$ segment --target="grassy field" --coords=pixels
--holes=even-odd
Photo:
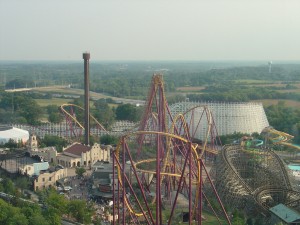
[[[212,214],[205,212],[203,212],[203,214],[206,219],[207,220],[202,221],[202,224],[205,225],[214,225],[219,224],[219,223],[216,217]],[[222,225],[228,224],[225,220],[221,219],[220,220]]]
[[[187,86],[183,86],[185,87],[180,87],[176,88],[177,91],[186,92],[191,92],[200,91],[206,88],[204,87],[206,86],[199,86],[195,87]]]
[[[47,87],[49,88],[43,87],[45,88],[35,89],[35,90],[42,93],[53,93],[71,95],[84,95],[84,90],[82,89],[67,88],[51,87]],[[100,93],[90,92],[90,96],[93,98],[98,98],[96,99],[104,98],[108,98],[109,96],[104,95]]]
[[[245,79],[238,79],[236,80],[232,80],[232,82],[237,83],[253,84],[265,84],[276,83],[280,83],[278,82],[273,82],[269,80],[261,80]]]
[[[285,102],[285,106],[297,108],[300,108],[300,102],[298,101],[289,100],[281,99],[260,99],[262,100],[257,100],[252,102],[262,102],[265,107],[272,105],[276,105],[279,101],[283,101]]]
[[[55,105],[59,106],[66,103],[71,102],[74,100],[72,99],[57,98],[54,98],[50,99],[35,99],[40,106],[43,107],[50,105]]]
[[[294,89],[290,90],[280,90],[277,92],[284,93],[300,93],[300,89]]]

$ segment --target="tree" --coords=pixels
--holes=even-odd
[[[7,222],[8,218],[12,216],[12,213],[11,206],[3,200],[1,198],[0,200],[0,224],[7,224]]]
[[[59,111],[57,106],[55,105],[48,105],[47,108],[48,118],[49,122],[56,123],[58,123],[62,121],[63,119],[62,115]]]
[[[99,100],[94,103],[94,104],[96,108],[95,117],[105,128],[109,128],[111,124],[115,121],[115,114],[113,111],[106,102],[104,102]]]
[[[30,184],[30,182],[27,177],[18,177],[15,181],[15,183],[16,187],[21,189],[23,192],[23,190],[28,188]]]
[[[9,148],[17,148],[18,147],[18,143],[16,143],[13,139],[9,139],[7,143],[4,144],[4,147]]]
[[[58,113],[52,113],[50,114],[49,114],[48,118],[49,122],[54,123],[60,123],[63,119],[62,115]]]
[[[41,117],[43,111],[41,107],[38,105],[36,101],[30,98],[24,98],[24,102],[21,103],[20,114],[22,116],[26,119],[28,124],[35,125],[39,124],[39,120]]]
[[[118,144],[119,140],[119,138],[115,136],[111,135],[107,135],[109,134],[105,135],[104,135],[100,137],[100,143],[104,144],[105,145],[114,145]]]
[[[57,136],[49,135],[45,135],[44,139],[41,140],[41,145],[48,146],[55,146],[57,150],[57,151],[61,152],[63,148],[67,146],[68,142],[67,140]]]
[[[15,193],[15,189],[14,184],[11,179],[8,178],[4,178],[2,182],[4,190],[4,192],[9,194],[13,194]]]
[[[23,214],[15,213],[17,214],[15,214],[11,217],[8,219],[8,223],[6,224],[19,225],[28,225],[29,223],[29,222],[25,215]]]
[[[25,122],[34,125],[39,123],[39,119],[41,116],[43,111],[42,109],[33,98],[26,94],[22,93],[23,94],[17,93],[7,93],[2,96],[0,103],[0,107],[8,112],[12,112],[11,121],[9,122],[15,122],[21,119]]]
[[[130,104],[121,104],[123,105],[119,105],[116,109],[116,118],[119,120],[127,120],[135,122],[139,121],[141,116],[141,108],[135,106]]]
[[[248,218],[246,222],[247,225],[254,225],[254,219],[252,218]]]
[[[67,205],[67,201],[64,196],[60,195],[55,192],[55,190],[50,190],[50,191],[47,198],[46,199],[46,204],[51,213],[58,214],[56,215],[62,216],[65,212],[66,214]]]
[[[29,87],[33,87],[34,86],[34,82],[32,80],[24,79],[17,78],[13,80],[12,80],[7,83],[6,83],[5,87],[8,89],[21,88]]]
[[[84,176],[83,175],[86,171],[86,169],[82,167],[77,167],[75,173],[80,177]]]
[[[86,224],[90,224],[92,221],[92,215],[94,214],[94,210],[92,206],[87,204],[85,201],[81,200],[72,200],[70,201],[69,201],[67,209],[68,214],[70,215],[78,221],[78,222]]]
[[[35,214],[30,217],[29,218],[29,225],[47,225],[51,224],[47,221],[45,219],[41,214]]]
[[[15,207],[10,204],[5,202],[4,200],[0,199],[0,224],[22,225],[32,225],[33,225],[29,223],[29,218],[26,216],[30,216],[34,215],[35,211],[34,210],[30,210],[26,204],[25,204],[24,208]],[[39,213],[40,215],[40,211],[36,211],[37,216]],[[36,225],[38,224],[38,223],[33,224]],[[44,225],[48,225],[46,224],[41,224]],[[27,208],[27,209],[23,209],[26,208]]]
[[[246,224],[245,218],[242,212],[237,210],[236,208],[233,213],[232,225],[245,225],[245,222]]]
[[[44,217],[46,218],[50,225],[61,225],[61,217],[59,213],[58,214],[56,209],[55,211],[55,209],[51,207],[52,208],[47,208],[43,213]]]

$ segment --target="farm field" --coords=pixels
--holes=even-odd
[[[285,102],[285,106],[289,107],[300,108],[300,102],[298,101],[289,100],[283,99],[263,99],[259,100],[252,101],[254,102],[262,102],[265,107],[267,107],[271,105],[276,105],[279,101],[283,101]]]
[[[282,83],[279,81],[261,80],[245,79],[238,79],[236,80],[231,80],[231,82],[236,84],[253,85],[274,85]]]
[[[283,88],[287,86],[287,84],[282,81],[281,82],[267,83],[243,83],[242,81],[240,85],[244,86],[261,87],[279,87]],[[296,87],[297,88],[293,90],[297,90],[300,89],[300,83],[291,83],[291,85]],[[236,82],[237,84],[239,83],[237,82]]]
[[[46,93],[53,93],[69,95],[84,95],[84,90],[82,89],[67,88],[63,87],[45,87],[41,88],[37,88],[34,90],[39,92]],[[107,98],[110,97],[99,93],[91,92],[90,93],[91,97],[97,98],[98,99],[103,98]]]
[[[55,105],[59,106],[63,104],[65,104],[69,102],[71,102],[74,100],[72,99],[57,98],[54,98],[50,99],[35,99],[39,106],[44,107],[50,105]]]
[[[180,87],[176,88],[177,91],[188,92],[200,91],[205,89],[205,86],[199,86],[195,87],[189,86],[183,86],[185,87]]]
[[[283,93],[300,93],[300,87],[299,89],[295,89],[285,90],[278,90],[278,92]]]

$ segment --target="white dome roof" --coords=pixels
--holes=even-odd
[[[20,141],[24,143],[29,140],[29,133],[27,130],[23,130],[18,128],[12,127],[0,127],[0,144],[4,144],[8,142],[11,139],[15,141],[17,143]]]

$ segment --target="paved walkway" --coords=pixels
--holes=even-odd
[[[67,192],[66,196],[70,199],[74,199],[89,200],[88,187],[88,181],[92,172],[91,170],[87,170],[81,178],[78,177],[75,172],[75,168],[69,168],[68,171],[68,179],[66,183],[65,182],[65,186],[69,186],[72,187],[72,190]]]

